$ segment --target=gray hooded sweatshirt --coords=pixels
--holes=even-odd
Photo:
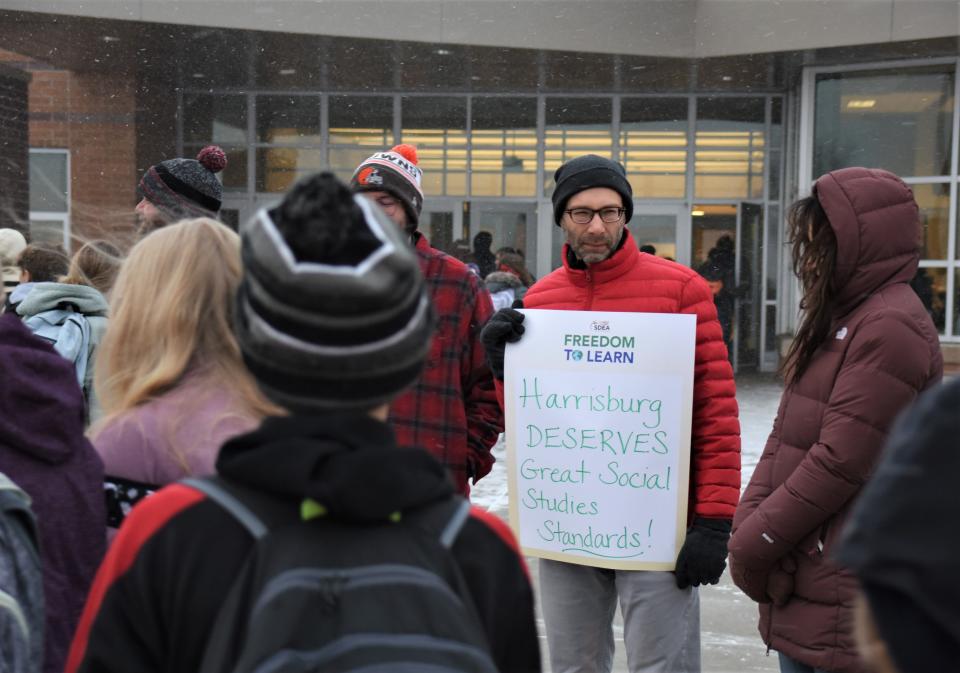
[[[84,393],[87,401],[89,420],[92,423],[100,417],[100,408],[93,389],[94,366],[96,353],[107,327],[108,303],[102,293],[90,286],[64,283],[43,282],[31,284],[31,288],[27,294],[16,306],[16,311],[24,320],[45,311],[69,306],[85,317],[90,326],[91,335],[88,353],[88,360],[84,383]]]

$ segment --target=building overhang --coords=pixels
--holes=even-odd
[[[953,0],[729,0],[84,0],[0,0],[0,10],[15,10],[69,16],[328,36],[468,45],[683,58],[703,58],[960,36],[960,2]]]

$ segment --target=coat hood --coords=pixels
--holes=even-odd
[[[84,404],[73,364],[57,354],[51,345],[32,335],[15,314],[0,315],[0,428],[0,447],[16,450],[52,464],[64,462],[87,442],[84,436]]]
[[[837,290],[838,315],[844,314],[881,288],[893,283],[910,281],[917,272],[920,251],[921,231],[917,204],[910,189],[899,177],[885,170],[860,168],[847,168],[828,173],[817,180],[813,189],[826,213],[837,240],[837,265],[834,277]]]
[[[512,273],[503,271],[495,271],[488,274],[484,279],[484,285],[488,291],[492,293],[512,288],[517,289],[525,286],[518,276]]]
[[[441,465],[424,450],[397,448],[390,426],[361,413],[342,413],[311,416],[272,417],[265,420],[258,430],[229,440],[222,448],[217,461],[217,472],[242,484],[280,496],[299,500],[310,498],[324,506],[330,517],[351,522],[383,521],[396,512],[402,512],[447,497],[454,492],[452,483]]]
[[[108,311],[108,303],[102,294],[93,287],[83,285],[60,283],[45,282],[32,284],[30,291],[17,306],[17,313],[25,317],[32,316],[44,311],[55,309],[64,304],[73,304],[78,312],[86,316],[106,316]]]

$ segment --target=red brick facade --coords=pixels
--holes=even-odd
[[[33,148],[54,148],[70,150],[71,230],[74,241],[100,237],[114,238],[128,232],[133,221],[138,176],[136,166],[136,89],[134,77],[116,73],[76,72],[51,68],[41,63],[11,52],[0,50],[0,62],[23,69],[32,75],[29,87],[29,145]]]

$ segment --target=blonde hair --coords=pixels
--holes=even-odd
[[[233,299],[241,278],[240,241],[236,233],[215,220],[199,218],[184,221],[156,230],[134,246],[120,270],[113,290],[110,325],[100,346],[95,369],[95,388],[105,416],[99,427],[118,415],[159,396],[176,386],[187,371],[196,369],[210,375],[211,388],[230,390],[255,418],[280,413],[279,409],[265,398],[244,366],[240,350],[232,330]]]
[[[83,245],[72,257],[67,275],[60,282],[78,285],[87,285],[95,288],[105,296],[109,294],[115,282],[122,260],[122,256],[119,249],[109,242],[102,240],[93,240]]]

